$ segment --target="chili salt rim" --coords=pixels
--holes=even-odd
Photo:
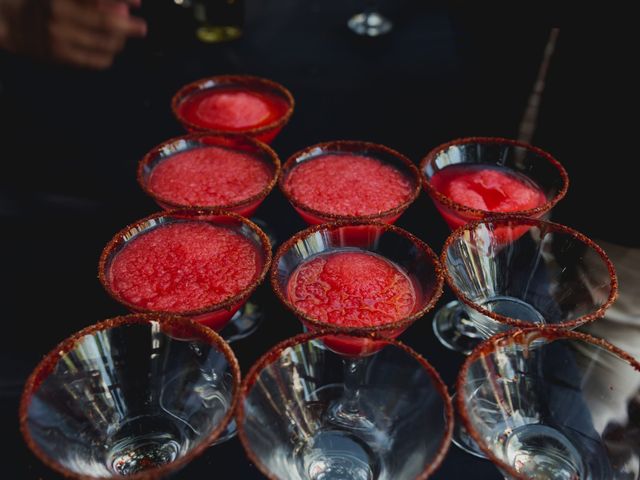
[[[173,209],[224,209],[229,210],[239,208],[265,199],[275,186],[281,173],[281,162],[276,152],[265,143],[245,135],[231,135],[227,134],[219,135],[206,132],[196,132],[172,138],[156,146],[146,153],[138,163],[137,176],[138,183],[144,192],[153,199],[169,206]],[[148,185],[148,179],[144,180],[146,176],[150,177],[157,165],[151,168],[150,174],[146,175],[144,171],[161,153],[162,149],[182,141],[198,141],[204,139],[219,140],[221,143],[202,144],[201,147],[211,146],[224,147],[235,152],[244,152],[234,148],[234,144],[245,142],[267,156],[271,161],[274,169],[271,179],[260,192],[244,199],[226,204],[214,205],[190,205],[177,203],[154,192]],[[189,150],[182,150],[174,153],[181,153]]]
[[[245,135],[258,136],[284,126],[289,120],[293,113],[295,106],[294,97],[286,87],[272,80],[261,77],[249,75],[220,75],[199,79],[184,86],[175,93],[171,101],[171,107],[174,117],[183,125],[192,130],[202,131],[217,135]],[[179,108],[184,99],[193,93],[212,89],[222,86],[232,86],[234,85],[252,88],[257,86],[278,94],[287,104],[287,110],[281,117],[265,125],[234,130],[215,129],[196,124],[184,118],[180,113]],[[209,86],[204,86],[208,83],[213,83]]]
[[[148,216],[129,225],[118,232],[108,243],[103,250],[99,260],[98,269],[98,277],[103,287],[114,300],[133,311],[143,313],[163,313],[184,316],[196,316],[231,307],[236,304],[247,299],[264,279],[269,269],[272,259],[272,250],[270,242],[265,233],[255,224],[246,218],[234,213],[219,209],[177,209],[158,212]],[[212,304],[193,310],[176,312],[149,310],[133,304],[120,297],[112,288],[106,277],[106,264],[109,257],[115,250],[139,235],[149,231],[149,227],[137,232],[132,239],[126,240],[124,236],[138,229],[144,224],[148,222],[165,218],[214,224],[201,217],[212,216],[228,217],[246,225],[260,238],[264,263],[259,273],[252,282],[238,293],[220,302]]]
[[[456,400],[457,411],[467,432],[490,461],[500,469],[507,472],[510,478],[521,480],[531,480],[531,478],[519,473],[510,465],[500,459],[484,442],[483,438],[476,430],[467,412],[463,396],[466,377],[473,362],[493,351],[496,344],[508,338],[521,344],[530,344],[536,339],[544,337],[548,340],[570,339],[582,341],[604,349],[625,361],[640,373],[640,362],[636,361],[631,355],[607,341],[584,333],[546,326],[537,328],[532,327],[501,332],[483,341],[467,356],[461,368],[456,381]],[[525,339],[518,341],[520,337],[524,337],[531,333],[540,333],[530,341]]]
[[[251,447],[244,428],[244,423],[246,415],[244,404],[250,390],[256,382],[258,375],[267,365],[272,363],[281,356],[282,352],[290,347],[315,340],[322,337],[335,335],[335,331],[320,330],[315,332],[300,334],[282,341],[261,356],[251,367],[244,379],[240,388],[239,401],[236,410],[236,421],[238,436],[249,459],[269,480],[281,480],[280,478],[272,474],[268,468],[259,460]],[[437,391],[444,402],[445,429],[442,441],[433,459],[415,480],[424,480],[437,470],[444,459],[450,446],[453,432],[454,418],[452,400],[445,385],[436,369],[421,355],[398,340],[377,336],[373,336],[378,341],[382,341],[402,350],[418,362],[432,379]],[[351,335],[355,337],[368,339],[373,338],[369,335]]]
[[[370,142],[351,140],[336,140],[312,145],[296,152],[289,157],[282,166],[282,173],[278,181],[279,189],[291,204],[296,208],[318,217],[322,217],[334,221],[374,221],[384,218],[402,214],[419,196],[421,185],[420,173],[414,163],[407,157],[399,152],[384,145]],[[400,161],[408,170],[408,172],[399,171],[404,174],[408,174],[408,178],[415,184],[408,199],[392,209],[376,213],[364,215],[338,214],[321,211],[308,206],[296,199],[292,195],[285,187],[286,178],[299,165],[307,161],[311,161],[327,153],[346,153],[367,156],[368,151],[380,152],[393,157]],[[324,151],[317,156],[311,157],[304,161],[296,164],[296,160],[300,157],[308,154],[317,149]],[[382,159],[372,156],[371,157],[393,167],[398,170],[395,166]],[[345,147],[358,148],[361,152],[354,150],[340,150]]]
[[[535,216],[540,215],[548,211],[553,207],[566,195],[569,185],[568,173],[560,162],[547,152],[530,144],[523,142],[500,137],[463,137],[440,145],[431,150],[420,162],[420,176],[423,188],[440,203],[459,212],[470,214],[481,219],[490,216]],[[452,147],[466,144],[483,144],[508,145],[523,148],[546,160],[558,170],[562,185],[554,197],[543,204],[535,208],[510,212],[494,212],[473,208],[456,202],[435,188],[425,174],[426,167],[437,158],[439,154]]]
[[[222,337],[211,329],[189,319],[176,315],[168,315],[160,313],[146,314],[137,313],[111,318],[89,326],[73,334],[55,347],[39,362],[26,381],[19,405],[19,421],[21,433],[27,445],[37,458],[49,468],[67,478],[76,480],[121,479],[121,475],[113,475],[109,477],[97,477],[75,473],[66,468],[47,455],[36,443],[28,430],[28,409],[32,398],[45,378],[51,373],[61,358],[72,350],[82,338],[97,332],[129,325],[138,325],[156,322],[162,325],[185,327],[189,328],[191,333],[197,333],[200,339],[219,349],[225,357],[231,369],[233,378],[233,395],[228,409],[218,426],[196,447],[183,456],[162,466],[127,476],[133,480],[156,480],[183,467],[207,449],[225,429],[234,416],[240,398],[241,376],[239,364],[235,355],[227,343]]]
[[[342,221],[312,226],[300,231],[279,247],[273,259],[271,267],[270,278],[272,288],[279,300],[298,317],[320,329],[342,334],[353,335],[371,335],[379,332],[383,332],[406,328],[430,311],[436,304],[443,292],[444,276],[438,257],[427,244],[409,232],[394,225],[375,222],[352,222]],[[291,303],[281,289],[277,277],[278,264],[282,256],[296,243],[300,240],[323,230],[333,230],[345,227],[357,227],[359,226],[368,226],[382,229],[386,232],[390,231],[407,239],[424,252],[431,261],[434,272],[434,293],[427,303],[418,311],[402,319],[387,323],[365,327],[356,327],[340,326],[320,321],[310,316]]]
[[[606,302],[593,312],[581,316],[573,320],[552,324],[546,324],[551,328],[559,328],[563,329],[572,328],[591,322],[603,316],[616,299],[618,294],[618,282],[614,265],[601,247],[583,234],[564,225],[533,218],[511,215],[512,216],[489,217],[482,220],[467,223],[453,231],[445,241],[443,246],[440,260],[442,266],[444,278],[456,297],[465,304],[483,315],[503,324],[509,325],[513,327],[526,328],[535,325],[530,322],[510,318],[488,310],[472,301],[454,282],[447,267],[447,251],[450,246],[467,231],[470,231],[481,225],[492,224],[499,226],[513,226],[524,225],[535,226],[545,229],[570,235],[595,251],[605,262],[611,283],[610,291]]]

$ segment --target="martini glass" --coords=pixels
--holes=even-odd
[[[276,295],[300,320],[308,330],[329,332],[322,340],[322,345],[341,355],[345,382],[345,393],[341,401],[331,406],[330,413],[333,423],[343,425],[347,428],[373,432],[375,429],[371,422],[369,412],[371,408],[359,393],[359,386],[363,382],[370,361],[369,357],[386,345],[381,339],[394,338],[433,308],[442,292],[442,278],[437,258],[427,245],[408,232],[389,224],[375,223],[337,223],[311,227],[299,233],[280,247],[276,254],[271,271],[271,282]],[[383,299],[372,292],[384,284],[383,292],[391,291],[401,281],[397,275],[392,283],[375,270],[366,270],[365,276],[352,278],[347,274],[333,278],[319,277],[323,284],[333,284],[333,292],[328,293],[322,306],[330,313],[324,318],[303,308],[290,297],[289,283],[299,269],[315,259],[348,254],[349,262],[355,262],[354,256],[374,256],[379,261],[395,267],[410,283],[415,294],[410,310],[402,318],[388,317],[381,323],[382,314],[377,313],[369,320],[362,320],[369,309],[380,312],[378,305],[396,301],[402,294],[395,292],[392,298]],[[360,270],[344,262],[340,270],[359,272]]]
[[[502,217],[469,223],[454,231],[446,240],[441,257],[446,281],[460,302],[451,330],[436,330],[439,339],[453,347],[460,336],[454,329],[459,323],[470,324],[482,339],[515,327],[527,327],[544,324],[565,329],[573,329],[601,317],[616,298],[618,289],[614,267],[604,251],[590,239],[576,231],[560,224],[524,217]],[[587,262],[587,258],[598,258],[597,262]]]
[[[383,145],[359,141],[331,141],[310,146],[293,154],[284,164],[279,182],[279,188],[305,222],[310,225],[339,221],[365,221],[394,223],[418,196],[420,192],[420,174],[413,162],[400,153]],[[293,194],[289,179],[291,175],[300,165],[310,161],[321,161],[329,156],[366,157],[385,167],[388,182],[394,182],[394,176],[400,175],[406,185],[406,194],[393,200],[394,204],[368,213],[354,213],[352,209],[361,210],[371,205],[371,196],[380,196],[387,193],[377,187],[371,191],[364,191],[354,194],[354,190],[350,190],[356,182],[361,184],[368,179],[359,176],[357,178],[345,177],[344,185],[337,186],[321,182],[314,187],[322,192],[324,197],[320,204],[309,205],[309,202],[302,201]],[[340,209],[345,211],[336,211],[335,199],[340,200],[343,204]],[[366,198],[358,198],[358,195],[366,195]],[[367,175],[366,170],[360,175]]]
[[[138,182],[147,195],[151,196],[163,209],[207,209],[216,208],[228,210],[246,217],[251,216],[274,187],[280,172],[280,162],[276,153],[268,145],[248,137],[240,138],[236,136],[217,136],[206,133],[195,133],[174,138],[160,144],[147,153],[139,162],[137,176]],[[189,184],[190,191],[186,187],[177,192],[166,193],[155,191],[150,184],[150,180],[159,165],[185,152],[208,152],[210,147],[214,147],[210,154],[212,169],[206,177],[201,170],[184,179],[176,179],[173,183],[183,181]],[[246,194],[232,192],[231,179],[225,178],[225,184],[221,185],[215,177],[215,164],[217,157],[225,154],[246,156],[261,163],[269,173],[263,185],[256,185],[255,189]],[[238,166],[237,177],[244,178],[252,173],[245,164]],[[226,200],[221,200],[214,196],[216,187],[229,190]],[[212,199],[207,201],[205,192],[211,192]],[[194,167],[203,167],[202,162]]]
[[[505,478],[523,480],[566,479],[615,480],[640,478],[640,363],[621,350],[602,340],[575,332],[547,328],[537,329],[532,328],[505,332],[490,338],[471,353],[461,369],[457,384],[457,404],[466,429],[485,454],[504,474]]]
[[[126,227],[114,236],[104,249],[100,258],[98,276],[105,290],[117,301],[133,311],[147,313],[170,313],[188,317],[219,332],[230,342],[246,337],[255,331],[261,318],[252,311],[245,315],[241,308],[265,277],[271,261],[271,246],[266,236],[255,224],[243,217],[233,213],[221,211],[193,210],[171,210],[154,214]],[[256,254],[258,268],[252,280],[221,300],[209,302],[197,308],[185,310],[179,307],[156,310],[145,307],[126,298],[113,287],[111,275],[113,263],[117,256],[133,242],[145,235],[163,227],[177,224],[206,225],[226,229],[246,240]],[[176,247],[177,251],[173,254],[180,256],[190,249],[187,243]],[[190,281],[195,272],[181,272],[183,281]],[[148,268],[164,268],[160,265],[148,265]],[[164,287],[158,284],[159,289],[163,291]],[[170,284],[175,280],[167,279]],[[218,280],[212,276],[211,281]]]
[[[173,96],[171,104],[173,114],[186,130],[193,132],[204,131],[213,135],[224,135],[249,136],[266,143],[271,143],[282,129],[288,122],[293,112],[295,103],[292,94],[284,86],[269,79],[246,75],[223,75],[200,79],[184,86]],[[227,108],[229,114],[234,113],[234,126],[207,122],[201,116],[190,113],[198,111],[199,100],[205,100],[210,95],[219,93],[238,94],[260,99],[261,104],[260,108],[265,110],[265,117],[261,117],[254,121],[242,122],[242,117],[238,112],[243,110],[228,104],[233,100],[228,98],[204,109],[210,109]]]
[[[194,133],[171,139],[153,148],[139,162],[137,176],[138,182],[142,189],[164,209],[224,209],[250,218],[276,184],[281,169],[279,157],[269,146],[250,137],[242,137],[230,135],[218,136],[205,133]],[[266,222],[258,218],[251,219],[265,231],[273,246],[277,241],[275,235],[269,230]],[[157,174],[159,165],[169,165],[169,170],[161,169],[160,174],[164,178],[157,188],[152,183],[152,177]],[[191,152],[187,155],[201,155],[192,159],[181,156],[186,152]]]
[[[469,223],[453,232],[444,244],[442,255],[442,262],[446,280],[461,303],[450,319],[450,328],[435,331],[441,342],[457,347],[464,345],[463,353],[469,353],[469,347],[479,344],[478,337],[485,338],[510,329],[544,325],[570,330],[602,317],[617,295],[617,281],[612,263],[601,248],[585,236],[565,226],[527,217],[504,217]],[[482,454],[458,421],[454,436],[454,444],[476,456]],[[470,338],[463,336],[468,327],[477,334]]]
[[[58,345],[41,361],[26,382],[20,405],[20,427],[27,445],[46,465],[66,477],[75,479],[110,478],[155,479],[176,471],[192,460],[218,438],[232,418],[239,393],[240,369],[232,351],[220,336],[210,329],[183,318],[152,314],[135,314],[110,319],[81,330]],[[180,382],[172,381],[179,375]]]
[[[554,205],[562,199],[567,191],[569,183],[567,172],[557,160],[547,152],[528,144],[503,138],[485,137],[469,137],[448,142],[433,149],[421,162],[420,167],[423,187],[451,229],[455,229],[469,222],[480,220],[489,217],[497,217],[514,215],[537,218],[547,215]],[[506,175],[513,175],[544,193],[545,202],[531,208],[501,211],[477,209],[455,201],[436,188],[433,180],[441,171],[450,172],[452,168],[464,168],[497,170]],[[434,331],[444,346],[457,351],[468,352],[482,339],[481,333],[476,331],[474,325],[466,321],[460,316],[461,308],[460,302],[454,300],[439,310],[434,317]]]
[[[373,37],[383,35],[391,31],[393,27],[393,23],[379,12],[377,6],[377,2],[373,0],[368,0],[363,11],[354,15],[349,19],[347,24],[350,30],[359,35]]]
[[[446,388],[436,371],[417,353],[399,342],[389,339],[381,340],[379,350],[370,357],[366,372],[358,388],[359,394],[367,402],[370,428],[362,429],[335,422],[332,413],[334,404],[342,402],[350,381],[341,367],[343,356],[328,349],[319,349],[317,343],[332,340],[320,333],[303,334],[278,344],[263,356],[251,369],[242,387],[242,396],[237,413],[239,437],[251,460],[268,479],[305,480],[337,479],[350,480],[394,478],[426,479],[438,468],[448,449],[452,427],[452,410]]]
[[[329,330],[335,333],[332,340],[327,342],[334,350],[356,357],[375,352],[378,343],[373,339],[367,341],[363,337],[376,335],[388,338],[395,338],[434,307],[442,292],[443,280],[439,261],[429,246],[407,231],[390,224],[366,222],[336,222],[310,227],[300,232],[280,246],[275,255],[270,274],[273,290],[282,303],[297,316],[308,330]],[[361,323],[354,325],[341,318],[336,318],[336,322],[325,321],[301,309],[289,296],[289,281],[296,270],[308,261],[323,255],[345,252],[372,254],[398,268],[409,280],[415,292],[415,300],[411,309],[406,316],[392,321],[367,325]],[[381,279],[360,277],[349,279],[360,284],[375,283]],[[353,340],[351,334],[360,334],[360,338]]]

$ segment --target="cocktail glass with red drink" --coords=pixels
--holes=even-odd
[[[285,162],[279,182],[280,189],[302,218],[311,225],[337,221],[365,221],[394,223],[417,197],[420,191],[420,177],[416,166],[402,154],[383,145],[358,141],[332,141],[311,146],[294,154]]]
[[[452,141],[434,148],[422,161],[420,165],[423,186],[446,222],[453,230],[467,223],[489,217],[497,218],[516,215],[532,218],[544,217],[566,194],[569,182],[567,173],[561,164],[550,154],[536,147],[518,141],[489,137],[470,137]],[[444,346],[459,351],[470,351],[482,337],[467,316],[459,301],[452,301],[438,311],[434,318],[434,331]],[[495,231],[496,236],[508,242],[527,232],[527,226],[522,226],[519,230]]]
[[[317,332],[288,339],[271,349],[251,368],[241,388],[242,394],[237,413],[239,437],[251,461],[267,478],[277,480],[315,480],[332,479],[351,480],[374,479],[426,479],[438,468],[449,447],[453,422],[452,410],[446,387],[437,373],[424,358],[398,341],[388,339],[382,340],[378,352],[371,357],[358,388],[361,399],[366,401],[368,428],[358,428],[335,420],[333,413],[334,406],[344,401],[345,390],[352,380],[342,368],[343,356],[331,350],[318,348],[318,344],[327,341],[323,333]]]
[[[414,322],[423,316],[434,306],[442,291],[443,282],[438,259],[427,245],[408,232],[389,224],[337,222],[311,227],[297,234],[278,249],[271,271],[271,282],[276,295],[300,320],[305,327],[312,331],[322,330],[327,333],[322,339],[323,346],[342,356],[344,375],[344,396],[329,409],[332,423],[349,429],[372,430],[367,402],[358,392],[372,355],[386,345],[386,339],[397,337]]]
[[[103,321],[81,330],[59,344],[37,366],[25,384],[20,405],[20,427],[26,443],[39,459],[66,478],[120,478],[124,476],[136,479],[161,478],[183,467],[218,439],[232,419],[239,396],[240,370],[235,356],[225,341],[212,330],[185,318],[155,314],[134,314]]]
[[[269,144],[289,120],[293,112],[295,103],[292,94],[283,86],[271,80],[247,75],[225,75],[200,79],[183,87],[172,97],[172,112],[185,129],[193,132],[204,131],[214,135],[224,135],[249,136]]]
[[[443,280],[439,261],[429,246],[407,231],[389,224],[365,222],[336,222],[310,227],[300,232],[283,244],[275,255],[270,274],[274,291],[283,304],[292,311],[309,331],[330,329],[336,336],[325,339],[327,346],[348,356],[368,355],[376,350],[374,335],[393,339],[433,308],[442,292]],[[350,334],[370,335],[371,340],[351,339]]]
[[[194,133],[171,139],[153,148],[139,161],[137,179],[142,189],[164,209],[224,209],[246,217],[251,216],[274,187],[280,172],[280,162],[276,153],[267,145],[249,137],[227,136],[218,136],[205,133]]]
[[[246,218],[230,212],[199,210],[171,210],[154,214],[125,228],[115,235],[103,250],[99,263],[99,278],[106,291],[117,301],[136,312],[169,313],[188,317],[223,334],[230,341],[245,337],[257,329],[256,318],[244,317],[241,308],[266,275],[272,257],[270,243],[263,231]]]

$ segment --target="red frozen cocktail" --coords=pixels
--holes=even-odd
[[[436,147],[422,161],[420,167],[424,187],[448,225],[453,229],[460,227],[468,222],[489,217],[519,215],[537,219],[545,214],[565,195],[568,188],[568,175],[560,163],[548,153],[536,147],[515,140],[487,137],[471,137],[457,140]],[[504,239],[515,239],[527,230],[505,232]]]
[[[402,269],[390,261],[374,253],[357,250],[339,250],[309,258],[296,269],[289,279],[287,293],[290,300],[297,308],[320,321],[340,326],[353,327],[368,327],[393,322],[408,316],[414,311],[417,295],[413,283]]]
[[[289,119],[293,111],[294,101],[290,92],[283,86],[270,80],[246,75],[229,75],[206,78],[187,85],[177,92],[172,101],[172,108],[175,116],[189,131],[204,131],[217,134],[244,134],[265,142],[272,141]]]
[[[218,331],[243,304],[264,276],[271,260],[270,245],[260,229],[242,217],[229,213],[214,213],[169,211],[151,216],[129,227],[117,234],[104,250],[100,261],[99,276],[104,286],[113,297],[134,311],[149,312],[170,312],[192,317]]]
[[[275,152],[265,144],[250,138],[241,138],[226,136],[215,136],[203,133],[186,135],[169,140],[151,150],[140,162],[138,170],[138,180],[143,189],[164,208],[223,208],[245,216],[250,216],[273,188],[280,171],[280,162]]]
[[[336,141],[313,146],[291,156],[285,164],[279,187],[304,220],[310,224],[317,224],[338,220],[372,220],[393,223],[415,199],[419,192],[419,175],[415,166],[401,154],[381,145],[351,141]]]

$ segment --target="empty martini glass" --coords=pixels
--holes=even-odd
[[[343,356],[328,349],[318,348],[318,342],[331,342],[331,338],[321,333],[300,335],[276,345],[251,368],[242,387],[242,396],[237,413],[239,437],[251,461],[271,480],[320,480],[324,479],[365,480],[396,478],[426,479],[438,468],[448,449],[452,427],[452,411],[446,388],[435,370],[416,352],[395,340],[381,339],[378,351],[371,356],[361,382],[355,387],[341,367]],[[360,402],[367,405],[369,427],[365,429],[335,421],[333,411],[336,404],[353,401],[350,389],[355,388]]]
[[[614,267],[604,251],[590,239],[569,227],[547,221],[523,217],[489,218],[467,224],[454,231],[445,241],[441,258],[446,281],[460,302],[456,308],[447,311],[451,316],[446,328],[435,329],[438,338],[451,348],[468,353],[479,342],[475,337],[465,343],[465,348],[460,347],[467,325],[482,339],[511,328],[545,324],[567,329],[572,329],[601,317],[616,298],[618,289]],[[597,258],[600,262],[586,262],[591,257]],[[433,324],[442,327],[445,321]]]
[[[48,466],[68,478],[81,479],[109,478],[156,479],[180,469],[211,445],[224,431],[233,416],[240,386],[240,370],[232,351],[220,336],[210,329],[183,318],[152,314],[133,314],[107,320],[84,329],[62,342],[41,361],[26,382],[20,405],[20,427],[26,443],[38,458]]]
[[[640,478],[640,363],[623,351],[600,339],[570,331],[547,328],[506,331],[487,340],[469,355],[460,372],[457,384],[457,405],[466,429],[479,447],[508,479],[529,480],[615,480]]]

